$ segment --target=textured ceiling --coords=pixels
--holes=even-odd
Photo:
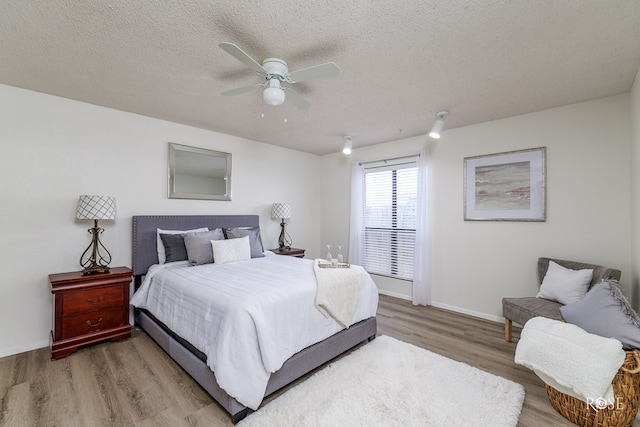
[[[352,135],[354,148],[427,133],[439,110],[449,110],[445,130],[630,91],[640,63],[640,1],[636,0],[317,0],[313,1],[253,0],[1,0],[0,11],[0,83],[28,89],[319,154],[340,151],[343,135]],[[259,76],[217,46],[223,41],[236,44],[260,63],[266,57],[278,57],[288,62],[291,71],[330,61],[341,67],[339,77],[298,83],[294,87],[312,106],[301,111],[288,102],[276,108],[263,103],[260,90],[231,97],[219,95],[225,90],[260,82]]]

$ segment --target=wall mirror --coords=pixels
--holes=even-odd
[[[222,200],[231,201],[231,154],[212,150],[169,143],[168,170],[168,197],[182,199]]]

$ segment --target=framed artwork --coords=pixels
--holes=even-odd
[[[464,158],[464,221],[546,221],[546,147]]]

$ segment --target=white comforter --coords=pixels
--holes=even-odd
[[[278,370],[287,359],[299,351],[340,331],[342,327],[333,318],[327,318],[315,307],[316,285],[312,261],[268,253],[265,257],[219,265],[209,264],[192,267],[186,261],[152,266],[140,288],[131,299],[131,304],[149,311],[162,322],[205,354],[209,366],[214,372],[219,386],[241,403],[253,409],[259,406],[263,398],[270,374]],[[350,324],[375,316],[378,302],[377,288],[368,274],[357,307]]]

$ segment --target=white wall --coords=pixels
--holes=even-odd
[[[350,164],[355,160],[365,161],[416,153],[429,146],[432,160],[434,241],[432,279],[434,304],[493,319],[501,320],[501,297],[531,295],[536,293],[535,259],[542,255],[610,265],[622,270],[622,284],[627,292],[637,288],[638,251],[632,256],[633,241],[640,242],[640,184],[632,187],[632,146],[634,165],[640,165],[640,88],[637,80],[631,93],[447,131],[437,143],[423,135],[356,150],[348,157],[338,153],[321,157],[240,138],[10,87],[0,84],[0,141],[4,153],[0,160],[0,225],[3,280],[0,284],[0,356],[46,346],[51,325],[51,297],[47,277],[49,273],[79,270],[78,258],[89,242],[88,223],[74,220],[75,205],[79,194],[105,194],[117,198],[118,217],[115,222],[103,222],[105,244],[113,254],[113,266],[131,264],[131,216],[139,214],[260,214],[264,246],[275,247],[280,225],[269,217],[272,202],[290,202],[294,213],[288,228],[296,247],[305,247],[310,258],[323,256],[325,244],[342,244],[347,254],[350,202]],[[462,221],[462,169],[464,157],[529,148],[547,146],[547,221],[543,223],[469,222]],[[166,199],[166,175],[168,141],[233,153],[233,202],[221,202]],[[409,297],[411,284],[375,277],[377,285],[387,293]],[[633,183],[640,182],[635,167]],[[632,239],[632,198],[634,235]]]
[[[631,198],[632,202],[633,252],[632,262],[633,266],[632,273],[633,303],[636,308],[640,306],[640,68],[636,75],[635,80],[630,95],[630,104],[632,131],[632,193]]]
[[[365,161],[416,153],[429,145],[431,154],[433,197],[433,248],[432,295],[434,304],[491,319],[501,320],[501,298],[505,296],[534,296],[537,290],[536,260],[540,255],[608,265],[622,270],[622,287],[629,293],[631,273],[631,135],[629,94],[612,97],[446,131],[440,140],[433,142],[426,136],[406,139],[357,150],[348,158],[341,154],[323,155],[321,162],[324,204],[322,208],[323,232],[321,242],[347,241],[348,237],[349,205],[349,168],[352,161]],[[506,222],[464,222],[463,217],[463,161],[465,157],[531,148],[547,146],[547,221],[538,223]],[[392,284],[375,277],[376,283],[385,292],[410,296],[410,287],[404,282]]]
[[[112,266],[131,265],[131,216],[142,214],[259,214],[265,247],[276,247],[280,224],[269,217],[273,202],[289,202],[293,212],[288,229],[297,247],[308,248],[308,257],[320,256],[320,228],[308,226],[320,222],[318,191],[318,156],[222,134],[11,87],[0,84],[0,142],[2,149],[0,160],[0,220],[2,280],[0,284],[0,357],[48,345],[52,314],[48,273],[80,270],[79,257],[91,240],[87,230],[92,223],[75,220],[75,207],[79,194],[96,194],[114,196],[117,201],[117,220],[99,223],[104,228],[103,241],[113,256]],[[232,202],[167,199],[167,159],[169,142],[229,152],[233,155]]]

